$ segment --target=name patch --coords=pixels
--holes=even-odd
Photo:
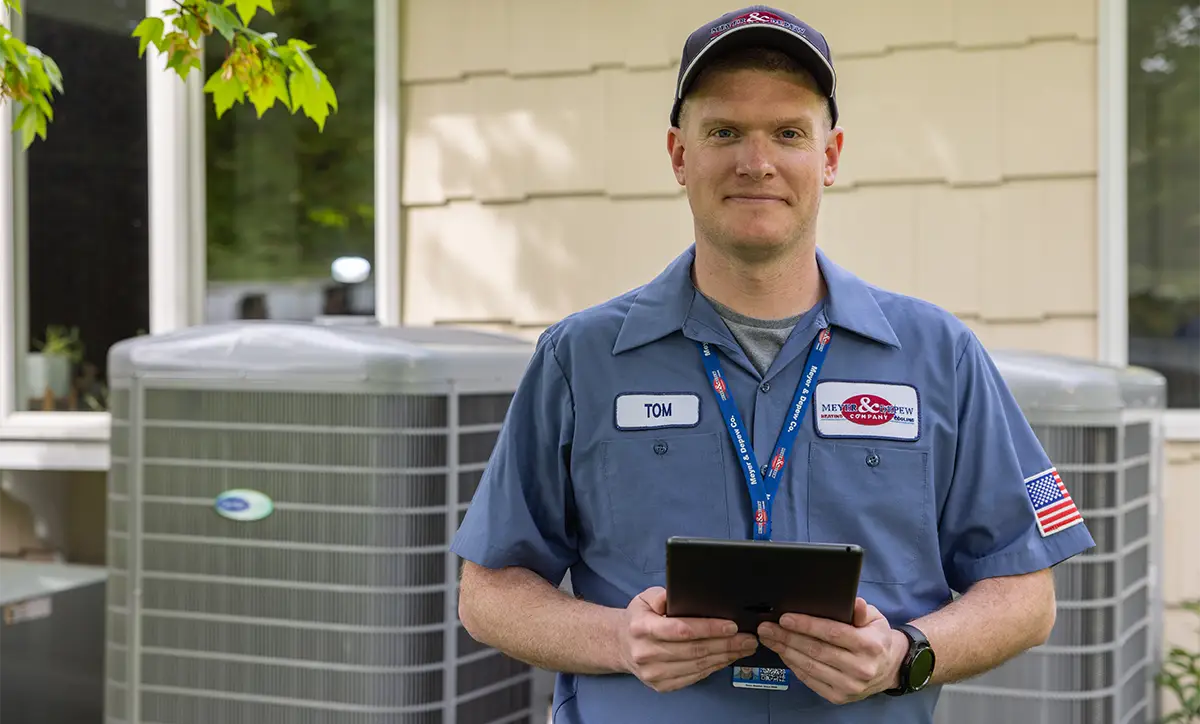
[[[621,430],[636,430],[681,427],[694,427],[699,423],[700,399],[698,395],[689,393],[677,394],[631,393],[618,395],[615,404],[615,426]]]
[[[867,438],[914,441],[920,437],[919,394],[912,385],[859,381],[826,381],[818,383],[814,395],[814,423],[818,436],[829,438]]]

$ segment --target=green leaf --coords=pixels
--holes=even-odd
[[[20,112],[14,122],[14,129],[22,132],[23,136],[23,148],[28,149],[37,133],[38,128],[36,106],[27,104],[23,106]]]
[[[334,87],[323,72],[320,75],[320,83],[319,87],[320,95],[329,105],[334,111],[338,110],[338,99]]]
[[[226,8],[210,1],[209,6],[208,20],[213,26],[228,42],[232,43],[235,32],[241,25],[236,16]]]
[[[181,29],[184,34],[188,39],[193,41],[197,40],[204,34],[201,25],[201,18],[189,12],[182,14],[179,19],[175,21],[175,25]]]
[[[42,55],[42,62],[45,72],[48,77],[50,83],[60,94],[63,93],[62,73],[56,63],[51,57]]]
[[[224,76],[226,70],[224,65],[210,76],[203,89],[207,93],[212,94],[217,118],[221,118],[224,113],[235,103],[242,103],[245,93],[241,83],[232,75],[227,80]]]
[[[23,14],[20,0],[4,0],[4,4],[12,10],[18,14]]]
[[[270,75],[265,75],[257,86],[251,89],[248,94],[251,102],[255,107],[259,118],[270,108],[279,97],[279,90],[282,80],[274,78]]]
[[[310,85],[305,82],[306,74],[293,70],[289,75],[288,83],[291,100],[291,109],[293,113],[299,111],[307,100]]]
[[[320,82],[320,71],[313,62],[307,52],[302,49],[297,48],[297,58],[300,65],[311,73],[314,83]]]
[[[259,7],[264,5],[263,0],[233,0],[238,14],[244,24],[248,25],[255,15]],[[266,0],[264,9],[270,8],[271,4],[270,0]],[[274,10],[269,10],[272,14]]]
[[[326,120],[329,114],[329,110],[325,103],[315,100],[310,97],[303,105],[303,109],[306,115],[316,123],[319,130],[323,131]]]
[[[161,40],[165,26],[164,21],[158,17],[147,17],[140,22],[134,30],[131,35],[136,38],[140,38],[138,56],[142,57],[149,44],[153,43],[158,44]]]
[[[49,120],[53,120],[53,109],[48,100],[46,94],[38,93],[33,98],[34,103],[40,112]]]
[[[11,64],[15,66],[22,75],[28,74],[29,69],[27,52],[20,41],[14,38],[6,38],[2,41],[5,56]]]

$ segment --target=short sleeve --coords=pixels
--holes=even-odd
[[[944,572],[953,591],[963,592],[980,579],[1034,572],[1054,565],[1095,546],[1085,522],[1079,522],[1066,483],[1058,474],[990,356],[972,333],[956,368],[957,402],[957,441],[952,475],[942,512],[939,534]],[[1045,510],[1039,524],[1037,509]]]
[[[515,566],[530,569],[558,586],[568,568],[578,559],[573,525],[574,506],[569,479],[569,459],[574,421],[572,394],[556,355],[554,341],[548,332],[540,336],[530,362],[516,390],[491,457],[450,549],[454,554],[488,568]]]

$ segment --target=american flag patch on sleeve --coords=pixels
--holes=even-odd
[[[1045,537],[1083,522],[1082,516],[1073,501],[1056,469],[1052,468],[1027,478],[1024,482],[1028,497],[1033,506],[1039,531]]]

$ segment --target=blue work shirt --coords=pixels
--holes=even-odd
[[[773,540],[859,543],[866,551],[859,594],[897,625],[930,613],[979,580],[1046,569],[1095,545],[1084,524],[1042,534],[1026,482],[1053,467],[989,356],[969,328],[951,314],[929,303],[871,286],[817,252],[828,295],[797,326],[765,375],[758,374],[717,313],[691,282],[692,246],[647,285],[558,322],[541,335],[476,495],[452,544],[453,552],[484,567],[524,566],[558,586],[569,568],[575,595],[603,606],[625,608],[635,595],[652,586],[665,586],[665,541],[672,535],[751,539],[753,516],[749,493],[695,342],[715,344],[759,463],[769,461],[817,331],[828,323],[834,339],[773,503]],[[766,724],[930,724],[940,687],[901,697],[879,695],[842,707],[827,702],[794,678],[787,692],[733,688],[728,667],[683,690],[659,694],[631,675],[558,675],[553,706],[555,724],[658,722]],[[671,409],[652,407],[660,394],[670,395]]]

